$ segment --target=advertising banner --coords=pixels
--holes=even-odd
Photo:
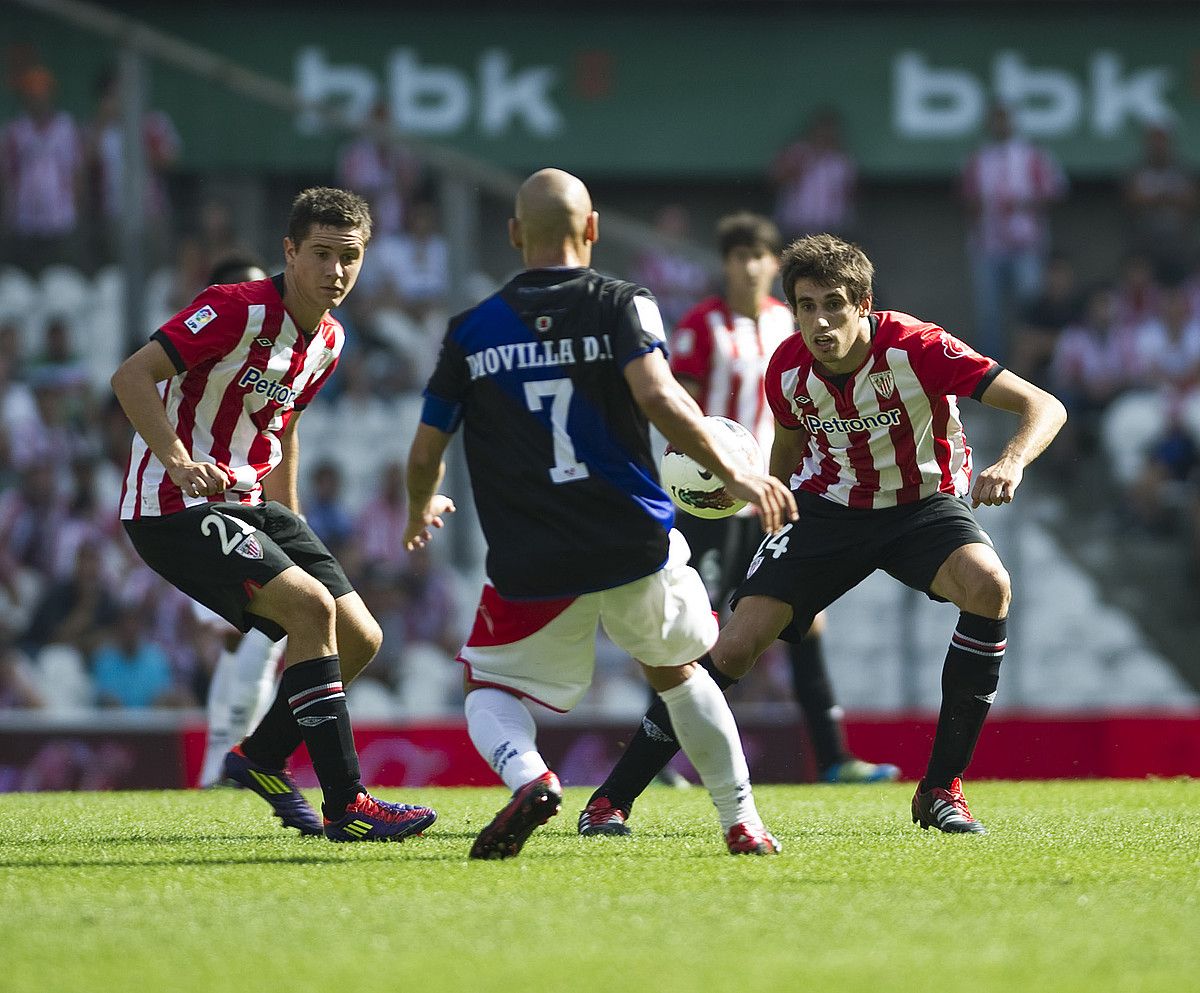
[[[953,174],[981,133],[988,104],[998,100],[1011,106],[1021,131],[1047,144],[1077,176],[1121,172],[1137,157],[1139,133],[1151,121],[1172,124],[1187,159],[1200,161],[1200,5],[1145,12],[1136,6],[1079,14],[1054,7],[815,10],[808,4],[779,5],[778,10],[654,11],[638,15],[566,10],[547,17],[531,13],[426,12],[347,8],[331,19],[323,8],[299,6],[283,17],[266,7],[221,8],[215,17],[202,5],[148,5],[137,14],[156,28],[294,88],[307,100],[338,109],[349,123],[367,123],[376,107],[404,132],[519,171],[550,163],[595,176],[756,176],[817,109],[834,108],[843,119],[848,145],[868,176],[881,178],[942,177]],[[152,70],[154,104],[173,116],[183,136],[187,168],[329,169],[344,136],[325,134],[313,114],[286,115],[159,62]],[[5,30],[58,74],[71,110],[87,114],[92,75],[114,56],[110,45],[47,17],[30,15]]]

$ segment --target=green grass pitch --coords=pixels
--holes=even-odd
[[[335,845],[282,831],[256,796],[234,791],[0,796],[0,992],[5,993],[170,993],[317,990],[626,993],[802,991],[1165,991],[1194,989],[1200,972],[1200,781],[1031,783],[968,782],[968,798],[991,832],[985,837],[940,835],[909,823],[911,785],[758,787],[757,802],[785,851],[774,859],[727,856],[705,792],[654,789],[638,804],[632,839],[582,839],[573,828],[587,789],[569,789],[561,816],[536,832],[519,858],[504,862],[469,862],[465,856],[474,835],[506,798],[503,789],[406,791],[404,796],[436,806],[441,818],[425,837],[396,844]]]

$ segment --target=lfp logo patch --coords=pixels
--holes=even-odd
[[[198,333],[200,330],[218,316],[212,306],[206,305],[184,321],[186,327],[194,334]]]

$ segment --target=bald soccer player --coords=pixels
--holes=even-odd
[[[450,322],[408,462],[408,547],[424,547],[453,504],[436,492],[444,473],[443,452],[461,425],[472,486],[488,548],[487,576],[473,629],[458,658],[464,666],[465,708],[471,740],[514,795],[472,844],[472,859],[516,856],[535,828],[559,812],[561,784],[537,751],[530,703],[564,713],[580,701],[592,680],[597,623],[637,661],[670,713],[678,738],[712,796],[730,853],[771,854],[780,849],[757,813],[736,725],[723,695],[707,672],[692,663],[714,643],[718,633],[704,585],[691,566],[686,541],[673,527],[674,508],[659,482],[647,428],[651,422],[676,446],[728,481],[731,492],[757,506],[766,530],[775,532],[795,517],[794,500],[779,480],[746,470],[708,434],[698,405],[670,374],[659,307],[644,287],[600,275],[589,267],[599,219],[583,182],[558,169],[534,173],[520,188],[508,233],[526,268],[497,293]]]

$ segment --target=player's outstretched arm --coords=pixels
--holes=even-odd
[[[110,379],[112,389],[134,429],[166,469],[171,479],[185,494],[206,496],[223,492],[230,483],[225,471],[214,464],[194,461],[167,418],[157,384],[175,375],[177,371],[166,351],[158,342],[152,341],[141,348],[122,363]]]
[[[1017,414],[1020,420],[1016,430],[995,463],[978,473],[972,491],[972,506],[1000,505],[1011,501],[1023,477],[1024,468],[1040,455],[1055,437],[1066,421],[1067,414],[1064,406],[1055,396],[1005,369],[991,383],[979,399],[987,405]]]
[[[410,449],[406,477],[408,500],[408,521],[403,535],[407,549],[425,547],[432,539],[430,528],[441,528],[445,525],[442,515],[455,511],[455,506],[449,498],[436,492],[445,474],[444,454],[452,435],[424,423],[420,423]]]
[[[750,471],[717,445],[705,426],[700,407],[673,376],[663,355],[655,350],[630,361],[625,367],[624,374],[636,402],[648,418],[674,448],[688,455],[722,479],[733,496],[752,503],[758,510],[765,531],[774,532],[797,517],[794,499],[788,488],[777,479]]]

